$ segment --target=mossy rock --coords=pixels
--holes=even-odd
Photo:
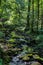
[[[40,57],[40,56],[36,54],[34,55],[33,56],[34,59],[39,59]]]
[[[29,61],[31,59],[27,56],[25,56],[21,59],[24,61]]]
[[[15,41],[15,39],[9,39],[8,42],[10,43],[14,43]]]
[[[25,56],[29,57],[33,56],[33,54],[26,54]]]
[[[34,55],[32,54],[27,54],[27,56],[31,57],[32,56]]]
[[[42,65],[38,62],[32,62],[32,64],[30,65]]]
[[[28,57],[28,58],[34,55],[32,54],[27,54],[23,56],[18,57],[21,59],[25,58],[23,57]]]
[[[43,61],[43,58],[40,58],[41,61]]]

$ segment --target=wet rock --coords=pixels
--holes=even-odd
[[[14,62],[18,62],[19,60],[19,58],[15,57],[13,57],[12,61]]]

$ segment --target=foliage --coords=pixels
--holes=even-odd
[[[5,34],[4,33],[0,31],[0,38],[3,38]]]
[[[13,55],[19,54],[19,53],[23,52],[28,55],[25,56],[21,58],[24,60],[30,60],[31,59],[30,56],[32,57],[33,55],[34,59],[37,59],[43,61],[43,57],[42,59],[43,55],[43,0],[1,0],[0,3],[0,46],[2,47],[3,45],[3,49],[0,48],[0,56],[3,57],[6,55],[5,59],[7,65],[9,65],[7,63],[11,62],[10,61],[10,57],[9,57],[8,53],[9,55],[9,48],[11,51],[10,50],[11,53],[10,54]],[[6,51],[5,53],[3,50],[4,50],[8,50],[7,51],[7,52]],[[5,55],[1,53],[3,53],[4,52],[5,54]],[[16,52],[14,51],[16,48]],[[6,47],[7,45],[7,49]]]

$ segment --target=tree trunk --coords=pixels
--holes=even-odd
[[[42,0],[41,1],[42,5],[41,3],[41,31],[43,28],[43,7],[42,9],[43,5]]]
[[[31,28],[31,32],[33,32],[33,28],[34,20],[34,0],[32,0],[32,19]]]
[[[37,16],[37,32],[38,34],[38,30],[39,18],[39,0],[37,2],[38,7],[37,5],[38,9]]]
[[[29,20],[30,22],[30,6],[31,0],[28,0],[28,11],[27,18],[27,22],[26,26],[25,31],[28,31],[30,27]]]

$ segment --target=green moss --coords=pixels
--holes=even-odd
[[[41,61],[43,61],[43,58],[40,58]]]
[[[21,59],[25,61],[27,61],[31,59],[27,56],[25,56]]]
[[[34,55],[32,54],[27,54],[28,57],[29,55],[29,57]]]
[[[34,60],[35,59],[39,59],[40,58],[39,55],[35,54],[36,55],[33,55]]]
[[[15,39],[10,39],[7,41],[11,43],[15,42]]]

